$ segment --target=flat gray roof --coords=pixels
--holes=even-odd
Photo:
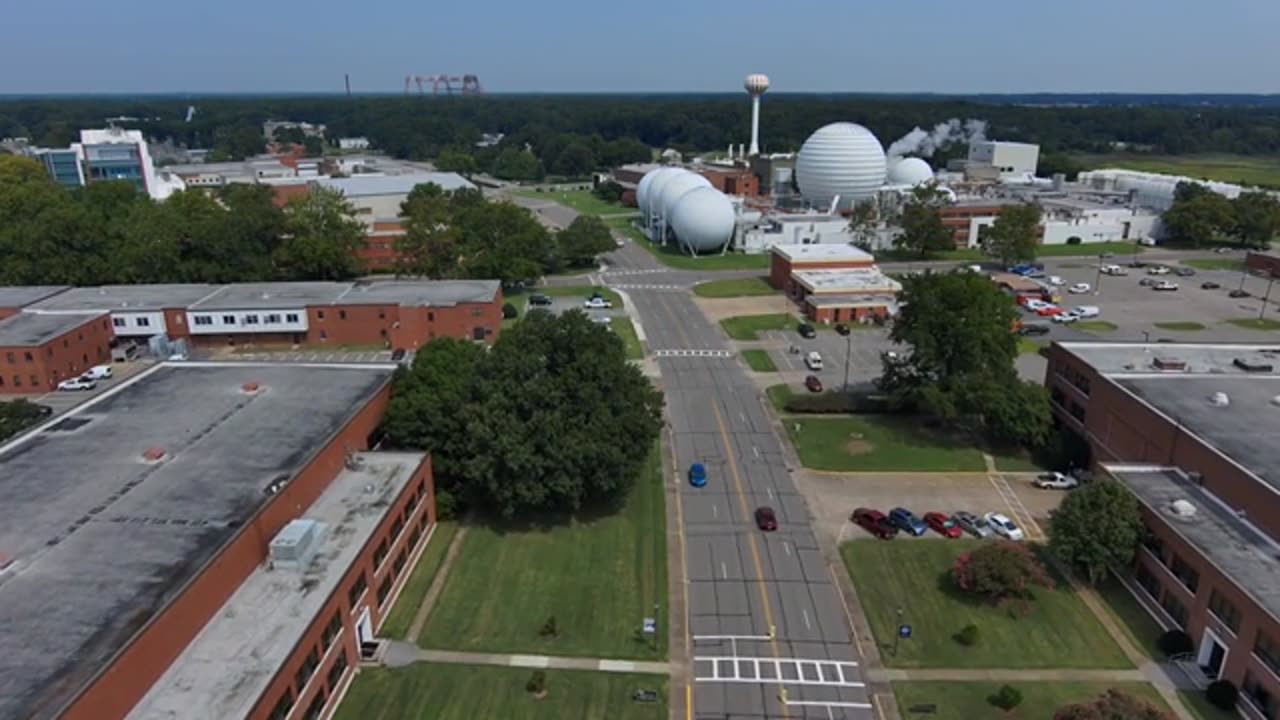
[[[0,308],[21,308],[68,289],[68,286],[0,286]]]
[[[398,304],[404,306],[447,306],[463,303],[480,303],[492,301],[500,290],[500,282],[496,280],[441,280],[437,281],[374,281],[366,283],[356,283],[352,290],[342,297],[342,302],[352,304]]]
[[[305,571],[258,566],[126,718],[130,720],[181,720],[192,717],[192,707],[211,718],[244,718],[265,691],[307,629],[385,515],[390,504],[404,490],[425,453],[360,453],[364,469],[342,471],[301,518],[321,522],[325,536]]]
[[[463,188],[474,189],[475,185],[455,172],[416,172],[393,175],[363,175],[359,174],[344,178],[336,178],[322,177],[315,180],[318,185],[340,192],[347,197],[354,197],[388,195],[406,195],[419,184],[435,184],[447,191]]]
[[[1220,375],[1249,374],[1234,365],[1235,358],[1255,358],[1274,365],[1280,371],[1280,344],[1208,343],[1118,343],[1096,342],[1058,342],[1059,346],[1076,356],[1105,376],[1157,373],[1153,363],[1158,358],[1171,358],[1181,360],[1187,364],[1187,371],[1178,373],[1158,373],[1163,376],[1171,375],[1202,374]]]
[[[392,369],[368,366],[311,366],[183,363],[161,365],[0,448],[0,553],[9,559],[0,576],[0,717],[51,718],[189,581],[263,504],[269,484],[291,478],[390,380]],[[160,447],[166,455],[158,464],[146,461],[144,451]],[[258,382],[261,389],[251,396],[241,390],[245,382]]]
[[[155,284],[151,285],[108,285],[104,286],[72,288],[47,298],[33,305],[33,309],[58,312],[65,311],[95,310],[121,312],[158,312],[167,308],[183,308],[195,303],[219,289],[219,285],[201,284]]]
[[[1280,621],[1280,547],[1236,512],[1199,486],[1179,470],[1172,468],[1116,464],[1106,466],[1109,472],[1132,491],[1144,505],[1160,517],[1176,532],[1210,561],[1276,619]],[[1178,500],[1188,501],[1195,511],[1189,515],[1176,513],[1171,505]]]
[[[102,315],[102,313],[68,313],[48,314],[23,311],[0,321],[0,347],[29,346],[41,345],[68,333]]]

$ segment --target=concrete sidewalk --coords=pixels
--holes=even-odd
[[[406,642],[390,641],[382,657],[383,663],[389,667],[401,667],[418,662],[429,662],[513,667],[543,669],[558,669],[663,675],[670,675],[669,663],[609,659],[485,653],[423,649]]]

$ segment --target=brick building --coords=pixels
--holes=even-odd
[[[746,168],[728,169],[699,168],[695,171],[705,178],[718,190],[725,194],[746,197],[757,197],[760,193],[760,180],[753,172]]]
[[[16,312],[0,320],[0,394],[17,393],[44,393],[54,391],[60,381],[79,376],[92,366],[111,362],[110,347],[114,337],[109,319],[104,312],[45,314],[29,312]]]
[[[249,344],[287,344],[325,346],[375,345],[394,348],[415,349],[437,337],[454,337],[493,342],[501,326],[502,290],[498,281],[381,281],[226,284],[124,285],[64,289],[9,309],[51,315],[92,312],[109,314],[114,336],[139,341],[158,335],[204,347]],[[0,300],[35,297],[37,293],[20,293],[21,288],[5,288]]]
[[[158,366],[0,448],[0,573],[0,717],[153,720],[194,717],[269,719],[329,717],[434,529],[434,493],[429,460],[422,454],[367,452],[388,400],[391,368],[188,364]]]
[[[1246,254],[1245,267],[1251,272],[1261,276],[1268,276],[1280,278],[1280,254],[1260,251],[1250,251]]]
[[[976,202],[962,202],[938,208],[944,226],[951,230],[956,249],[964,249],[972,246],[977,242],[981,228],[991,224],[1010,203],[974,201]]]
[[[1280,483],[1274,474],[1280,459],[1280,347],[1240,345],[1056,343],[1050,349],[1046,379],[1056,420],[1088,442],[1093,466],[1113,476],[1138,497],[1149,534],[1128,579],[1136,596],[1162,626],[1186,630],[1196,648],[1185,666],[1204,681],[1222,678],[1241,688],[1240,710],[1246,717],[1276,719],[1280,714],[1280,509]]]
[[[882,273],[869,253],[847,244],[803,244],[799,245],[775,245],[771,247],[770,284],[798,303],[810,320],[822,323],[867,322],[892,316],[897,310],[897,296],[901,289],[901,284]]]

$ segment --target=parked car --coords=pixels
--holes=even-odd
[[[173,362],[184,362],[189,359],[187,354],[183,352],[175,352],[177,353],[170,354],[167,358],[168,361]]]
[[[1228,292],[1229,297],[1234,298],[1243,298],[1250,297],[1250,293],[1242,289],[1234,289]]]
[[[1036,298],[1027,296],[1022,296],[1019,302],[1028,310],[1034,312],[1044,307],[1050,306],[1052,304]]]
[[[1081,282],[1082,283],[1075,283],[1068,288],[1068,292],[1072,294],[1082,294],[1090,292],[1091,288],[1090,284]]]
[[[541,306],[549,306],[553,303],[551,297],[543,294],[532,294],[528,300],[528,305],[536,307]]]
[[[1121,276],[1128,274],[1126,269],[1120,265],[1112,264],[1105,264],[1100,267],[1101,273],[1106,275]]]
[[[1154,286],[1156,282],[1155,278],[1147,277],[1143,277],[1139,282],[1139,286],[1149,287]]]
[[[847,336],[851,333],[849,326],[843,323],[839,323],[834,326],[835,331],[842,336]]]
[[[1053,286],[1060,286],[1064,284],[1064,281],[1062,277],[1055,275],[1049,275],[1046,279],[1049,284]]]
[[[821,381],[816,375],[807,375],[804,381],[805,386],[810,392],[817,393],[821,393],[823,390],[823,386]]]
[[[754,515],[756,523],[760,530],[765,531],[773,531],[777,530],[778,526],[776,515],[773,509],[767,506],[763,506],[756,509]]]
[[[856,508],[850,518],[852,522],[880,539],[893,539],[898,533],[898,528],[880,511],[868,508]]]
[[[59,391],[84,391],[93,390],[96,386],[97,382],[82,376],[62,381],[56,386]]]
[[[957,525],[964,531],[975,537],[980,539],[993,537],[994,533],[985,519],[977,516],[967,511],[957,511],[953,515]]]
[[[1082,306],[1078,306],[1071,311],[1082,319],[1089,319],[1098,317],[1100,314],[1100,307],[1084,305]]]
[[[1162,280],[1153,285],[1151,289],[1158,291],[1174,291],[1178,290],[1178,284],[1174,282],[1166,280]]]
[[[707,474],[705,466],[701,463],[693,463],[690,467],[688,473],[689,484],[694,487],[704,487],[707,482]]]
[[[1024,324],[1019,328],[1018,333],[1025,336],[1036,336],[1045,335],[1050,332],[1050,327],[1042,324],[1029,323],[1031,324]]]
[[[1057,305],[1048,304],[1039,308],[1035,311],[1038,316],[1045,317],[1050,317],[1062,313],[1063,309]]]
[[[1224,254],[1229,253],[1233,250],[1231,248],[1223,246],[1224,247],[1220,247],[1214,248],[1213,252],[1219,254]]]
[[[959,538],[963,533],[957,522],[951,517],[939,512],[929,512],[924,515],[924,522],[929,528],[942,535],[948,538]]]
[[[1064,312],[1051,317],[1052,322],[1060,324],[1067,324],[1072,323],[1079,319],[1079,315],[1073,310],[1073,311]]]
[[[816,330],[810,323],[800,323],[797,327],[797,332],[804,338],[811,339],[816,337]]]
[[[891,510],[888,515],[889,521],[898,528],[915,536],[924,535],[927,529],[923,522],[909,510],[900,506]]]
[[[1060,489],[1064,490],[1071,489],[1078,487],[1079,481],[1074,477],[1058,472],[1049,472],[1037,476],[1033,483],[1035,487],[1043,489]]]
[[[590,298],[584,301],[584,307],[588,309],[607,309],[612,307],[612,303],[608,300],[598,295]]]
[[[406,354],[406,350],[403,348],[397,348],[393,350],[391,356],[391,360],[397,362],[402,361]]]
[[[81,379],[94,380],[108,379],[113,376],[112,368],[107,365],[97,365],[92,367],[81,375]]]
[[[1201,289],[1207,290],[1211,290],[1220,289],[1221,285],[1219,283],[1208,281],[1201,284]]]
[[[1196,275],[1196,272],[1194,268],[1183,266],[1174,268],[1174,273],[1179,276],[1184,277],[1188,277]]]
[[[612,323],[612,318],[608,316],[591,316],[591,321],[596,324],[604,325],[608,325]]]
[[[823,368],[823,361],[821,355],[816,351],[810,351],[805,358],[805,365],[812,371],[821,371]]]
[[[1169,274],[1170,270],[1167,266],[1159,265],[1153,265],[1147,269],[1147,274],[1153,276]]]
[[[984,518],[994,533],[1009,540],[1018,541],[1024,539],[1024,533],[1015,523],[1006,516],[1000,513],[987,513]]]

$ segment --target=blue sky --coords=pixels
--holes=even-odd
[[[228,0],[210,3],[167,0],[46,0],[11,4],[5,11],[6,30],[0,51],[0,93],[57,92],[113,92],[338,91],[347,72],[356,91],[394,91],[408,74],[475,73],[493,91],[734,91],[746,72],[767,72],[778,91],[1082,92],[1280,92],[1280,59],[1275,49],[1280,0],[917,0],[910,2],[855,0],[744,0],[732,3],[703,0],[484,0],[428,2],[404,0],[279,2]]]

